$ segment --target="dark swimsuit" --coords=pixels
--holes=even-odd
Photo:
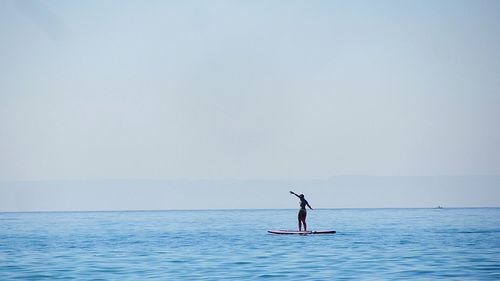
[[[301,207],[299,211],[298,216],[299,219],[304,218],[304,220],[307,214],[306,208],[307,202],[305,199],[299,199],[301,200],[300,204],[300,208]]]

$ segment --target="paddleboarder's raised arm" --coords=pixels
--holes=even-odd
[[[301,197],[292,191],[290,191],[290,194],[292,194],[299,198]]]

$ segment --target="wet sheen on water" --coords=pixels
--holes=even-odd
[[[271,278],[288,280],[321,279],[365,279],[490,280],[500,279],[500,208],[483,209],[341,209],[315,210],[308,213],[308,229],[334,229],[337,234],[313,235],[278,235],[266,233],[270,229],[296,229],[297,210],[237,210],[191,211],[15,213],[0,213],[0,280],[16,279],[27,280],[48,279],[114,279],[131,280],[152,279],[171,280],[179,278],[217,280],[232,279],[260,279]]]

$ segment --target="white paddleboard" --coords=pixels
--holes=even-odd
[[[268,233],[277,234],[303,234],[301,235],[308,234],[333,234],[337,232],[333,230],[321,230],[305,231],[287,230],[268,230]]]

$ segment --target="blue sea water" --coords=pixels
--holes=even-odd
[[[235,210],[90,212],[0,213],[0,280],[44,280],[67,279],[92,280],[142,280],[147,279],[170,280],[237,280],[260,279],[295,280],[500,280],[500,208],[486,208],[482,209],[324,209],[308,211],[308,229],[336,229],[337,234],[311,235],[282,235],[268,234],[267,229],[295,229],[297,210]]]

